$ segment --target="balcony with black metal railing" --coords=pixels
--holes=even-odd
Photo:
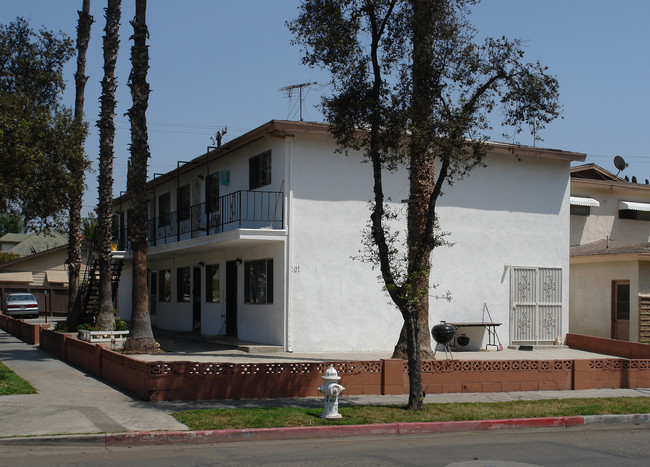
[[[154,218],[149,220],[149,246],[157,246],[220,233],[242,228],[251,229],[269,228],[274,229],[282,229],[284,225],[284,213],[283,192],[259,191],[250,191],[240,190],[221,197],[212,205],[205,202],[183,208],[173,212],[161,214]],[[119,250],[130,250],[130,244],[128,237],[128,224],[124,223],[114,234],[114,240]]]

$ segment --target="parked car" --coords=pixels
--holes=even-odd
[[[14,317],[38,317],[39,312],[37,299],[31,293],[15,293],[11,294],[8,294],[3,304],[3,310],[4,314]]]

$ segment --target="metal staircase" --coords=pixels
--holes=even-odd
[[[85,321],[96,322],[99,310],[99,286],[100,282],[99,259],[93,246],[89,255],[83,282],[81,288],[83,308],[83,318]],[[111,254],[110,260],[112,293],[112,300],[115,302],[124,261],[121,257]]]

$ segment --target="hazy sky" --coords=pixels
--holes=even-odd
[[[290,44],[291,36],[284,23],[296,16],[299,0],[149,0],[147,18],[150,34],[150,68],[148,78],[152,91],[147,115],[151,150],[149,174],[175,169],[177,160],[190,160],[203,153],[217,130],[229,127],[225,140],[229,140],[272,119],[298,119],[297,100],[288,98],[279,88],[305,82],[328,83],[326,73],[301,66],[299,48]],[[470,16],[482,35],[523,39],[526,44],[526,58],[530,61],[540,60],[560,81],[560,97],[565,117],[554,122],[540,135],[545,139],[538,146],[588,153],[587,160],[616,173],[611,159],[620,154],[631,166],[620,175],[636,175],[640,181],[650,177],[650,152],[643,141],[650,126],[650,0],[484,0]],[[130,137],[128,120],[123,115],[132,104],[127,84],[132,28],[128,23],[134,16],[134,0],[123,0],[120,56],[117,67],[118,79],[114,194],[124,190]],[[0,0],[0,23],[5,24],[19,16],[27,18],[33,27],[45,26],[76,38],[77,10],[81,8],[82,0]],[[94,20],[88,54],[85,116],[92,128],[86,146],[88,155],[97,166],[98,134],[95,125],[99,111],[100,82],[102,78],[102,43],[105,1],[90,0]],[[327,88],[315,85],[306,95],[303,111],[305,120],[322,121],[322,116],[316,106]],[[96,205],[96,172],[87,176],[88,189],[84,202],[84,213]],[[74,102],[73,74],[77,63],[72,59],[66,69],[68,88],[64,99],[69,106]],[[532,136],[523,132],[516,140],[522,144],[532,144]],[[496,128],[493,139],[500,140],[501,131]]]

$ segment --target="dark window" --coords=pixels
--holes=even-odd
[[[177,205],[178,217],[180,221],[182,221],[190,219],[190,187],[188,183],[187,185],[183,186],[178,189]]]
[[[572,215],[585,216],[589,216],[590,214],[590,208],[589,206],[585,206],[571,205],[570,208],[570,214]]]
[[[171,302],[171,270],[163,270],[159,272],[158,278],[159,282],[158,293],[159,301],[164,302]]]
[[[212,265],[206,265],[206,302],[210,302],[215,303],[220,301],[220,293],[219,270],[219,265],[214,264]]]
[[[616,320],[629,320],[630,298],[630,287],[629,283],[616,283]]]
[[[271,150],[250,158],[249,161],[249,189],[253,189],[271,184]]]
[[[177,302],[189,302],[191,298],[190,267],[184,267],[182,268],[177,268]]]
[[[159,227],[163,227],[171,225],[171,221],[170,217],[171,211],[171,198],[170,193],[166,193],[159,196],[158,201],[158,211],[159,221],[158,223]]]
[[[273,259],[266,259],[260,260],[245,262],[245,302],[253,304],[268,304],[273,303]]]
[[[650,212],[627,209],[619,209],[619,218],[622,219],[640,220],[645,221],[650,221]]]
[[[207,199],[209,203],[209,212],[212,213],[220,211],[219,200],[219,173],[217,172],[209,175],[206,180],[206,193],[208,193]]]

